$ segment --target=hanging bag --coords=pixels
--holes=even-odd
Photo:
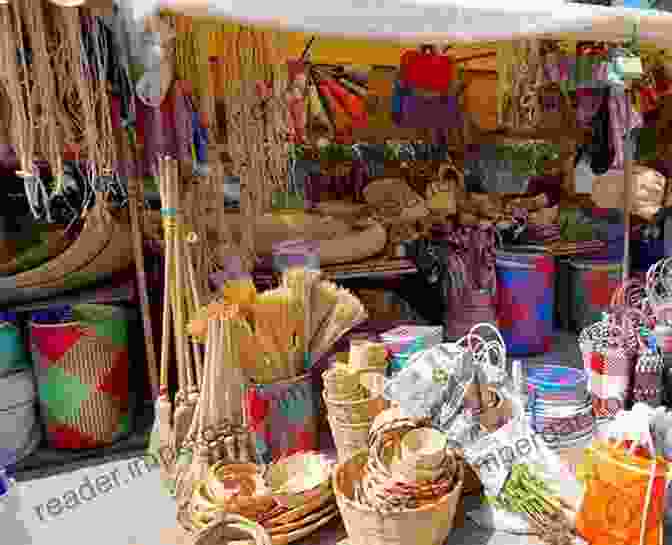
[[[632,361],[623,341],[625,334],[624,328],[616,324],[608,314],[603,320],[592,325],[582,331],[579,337],[579,345],[581,349],[585,369],[590,378],[589,382],[594,414],[596,418],[611,418],[624,408],[630,392],[632,369]]]
[[[657,407],[662,404],[663,388],[663,378],[664,364],[662,355],[658,349],[654,337],[647,337],[647,344],[642,337],[638,335],[639,346],[639,350],[634,368],[632,402],[643,402],[652,407]]]
[[[661,545],[663,541],[663,527],[665,488],[669,478],[668,464],[660,458],[652,458],[628,452],[622,442],[610,441],[606,442],[598,441],[589,448],[585,493],[582,504],[577,516],[576,527],[579,535],[591,543],[620,543],[632,545]]]
[[[454,61],[450,56],[439,54],[433,46],[424,46],[419,50],[406,51],[401,57],[401,80],[409,87],[440,93],[448,93],[455,76],[456,69]]]

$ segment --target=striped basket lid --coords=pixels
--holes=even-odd
[[[74,321],[72,308],[69,304],[64,306],[52,307],[32,312],[30,315],[31,317],[31,321],[37,324],[61,324],[70,323]]]
[[[14,312],[8,311],[3,311],[1,312],[0,313],[0,322],[4,322],[14,324],[18,323],[18,314]]]

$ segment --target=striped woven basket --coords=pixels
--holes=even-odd
[[[106,318],[85,323],[74,321],[66,314],[60,322],[45,323],[39,320],[44,316],[34,315],[30,327],[30,340],[38,387],[38,396],[50,446],[59,449],[76,449],[93,448],[111,444],[130,432],[129,395],[128,320],[125,309],[120,307],[105,307],[109,312]]]

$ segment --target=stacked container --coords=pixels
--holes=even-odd
[[[527,247],[509,251],[498,251],[496,261],[497,283],[497,311],[498,327],[505,341],[508,355],[523,356],[548,352],[551,347],[554,329],[553,319],[555,288],[555,259],[538,248]]]
[[[5,314],[0,317],[0,357],[0,448],[15,462],[32,453],[41,440],[41,433],[36,411],[36,387],[34,377],[25,348],[20,330],[16,324],[16,316]]]

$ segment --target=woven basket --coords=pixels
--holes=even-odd
[[[332,162],[328,162],[320,162],[320,169],[322,174],[326,176],[340,177],[344,177],[349,176],[352,171],[353,167],[353,161]]]
[[[39,399],[45,421],[48,441],[53,448],[77,449],[92,448],[111,444],[128,433],[130,424],[129,402],[128,320],[123,308],[115,308],[114,317],[89,324],[74,322],[51,324],[30,323],[30,341],[38,385]]]
[[[272,545],[271,538],[263,527],[255,522],[240,516],[229,513],[220,513],[215,520],[206,528],[197,533],[193,538],[192,545],[227,545],[236,543],[241,544],[268,545]]]
[[[78,239],[56,258],[35,269],[15,276],[17,287],[29,287],[67,281],[65,277],[96,262],[107,249],[110,244],[130,249],[127,254],[132,256],[130,241],[126,246],[119,234],[124,232],[126,240],[130,240],[130,228],[127,217],[118,221],[106,209],[102,195],[97,195],[98,203],[88,214],[83,230]],[[124,268],[133,260],[129,257],[123,260],[123,255],[118,255],[125,263]],[[113,268],[109,272],[121,269]]]
[[[355,425],[369,422],[372,420],[386,408],[387,403],[385,399],[381,397],[368,398],[357,401],[342,401],[330,399],[325,391],[323,394],[323,398],[327,408],[329,419],[348,425]]]
[[[444,316],[445,335],[448,340],[454,341],[460,338],[476,323],[496,323],[496,310],[494,297],[486,290],[470,291],[466,291],[461,301],[461,306],[457,308],[449,308]]]
[[[332,419],[328,417],[328,421],[337,451],[338,460],[342,462],[350,459],[354,454],[363,449],[368,448],[369,440],[369,433],[372,425],[372,421],[355,424],[347,424]]]
[[[249,386],[246,397],[246,413],[248,417],[248,425],[252,432],[258,463],[265,464],[300,451],[318,450],[319,408],[319,395],[313,387],[312,375],[309,373],[301,376],[268,384]]]
[[[462,493],[464,478],[464,469],[460,463],[457,483],[451,491],[436,502],[418,509],[406,510],[383,515],[365,506],[353,501],[354,484],[361,479],[368,459],[368,450],[361,450],[348,460],[339,464],[335,470],[334,487],[337,501],[349,538],[350,545],[406,545],[410,543],[418,543],[424,545],[442,545],[452,530],[457,505]]]
[[[498,318],[499,328],[506,342],[507,352],[515,356],[525,356],[533,354],[546,353],[551,347],[553,332],[553,323],[555,267],[554,258],[545,254],[529,254],[523,253],[519,255],[498,252],[496,264],[498,299]]]
[[[15,325],[9,322],[0,322],[0,354],[2,354],[0,361],[0,377],[16,371],[29,369],[30,365],[21,333]]]
[[[30,369],[25,369],[21,371],[14,372],[0,378],[0,456],[9,455],[13,460],[18,461],[31,454],[37,446],[41,438],[41,432],[36,413],[36,388],[34,376]],[[9,463],[4,460],[0,460],[0,467]]]

